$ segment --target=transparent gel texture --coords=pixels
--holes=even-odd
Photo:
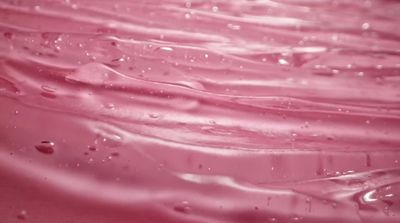
[[[400,1],[387,0],[141,0],[0,0],[0,222],[66,223],[400,223]]]

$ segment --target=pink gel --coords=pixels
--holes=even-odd
[[[2,0],[0,8],[0,222],[67,223],[400,223],[400,2],[392,0],[190,0],[116,0],[112,1],[92,0]]]

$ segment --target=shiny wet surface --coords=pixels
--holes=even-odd
[[[326,223],[341,222],[395,223],[400,217],[400,7],[400,2],[387,0],[351,1],[258,0],[254,1],[181,1],[177,0],[119,1],[72,0],[60,1],[20,1],[2,0],[0,6],[0,214],[3,222],[131,222],[249,223],[282,222]]]

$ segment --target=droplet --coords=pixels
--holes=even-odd
[[[170,52],[174,51],[174,49],[170,47],[162,46],[164,47],[160,47],[159,50],[166,51],[166,52]]]
[[[277,219],[273,217],[271,218],[269,218],[269,222],[273,223],[278,221],[277,220]]]
[[[188,202],[186,201],[184,201],[179,204],[175,205],[173,209],[174,209],[174,211],[187,214],[188,213],[190,212],[191,208],[190,209]]]
[[[362,77],[364,76],[364,72],[359,72],[358,71],[357,76]]]
[[[160,114],[156,113],[150,113],[149,116],[150,118],[157,119],[160,117]]]
[[[292,221],[297,222],[303,219],[301,218],[303,217],[295,216],[291,218]]]
[[[289,64],[287,60],[286,62],[286,60],[281,58],[281,59],[278,60],[278,63],[282,65],[288,65]]]
[[[54,148],[55,144],[53,142],[49,141],[43,141],[39,144],[34,146],[36,147],[35,148],[40,152],[46,154],[53,154],[54,152]]]
[[[21,220],[26,220],[26,216],[27,214],[26,210],[21,210],[21,211],[17,216],[18,219]]]
[[[190,19],[191,18],[191,14],[189,13],[185,13],[184,17],[185,15],[185,19]]]
[[[332,41],[338,41],[339,37],[338,35],[335,35],[331,36]]]
[[[363,29],[361,30],[366,30],[370,29],[370,24],[366,22],[364,23],[363,23],[361,27]]]
[[[92,146],[88,146],[88,149],[91,151],[97,151],[97,148],[95,146],[91,145]]]
[[[104,108],[108,109],[113,110],[115,109],[115,105],[112,103],[106,103],[105,105],[104,103]]]

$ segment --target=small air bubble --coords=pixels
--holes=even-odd
[[[186,201],[184,201],[179,204],[175,205],[173,209],[174,209],[174,211],[187,214],[188,213],[190,212],[191,208],[189,207],[189,203]]]
[[[112,62],[123,62],[127,60],[123,57],[119,58],[117,58],[112,60]]]
[[[150,113],[149,116],[150,118],[157,119],[160,117],[160,114],[156,113]]]
[[[164,47],[160,47],[159,49],[167,52],[172,52],[174,49],[170,47],[162,46]]]
[[[291,220],[296,222],[302,220],[302,217],[295,216],[291,218]]]
[[[287,60],[286,62],[286,60],[281,58],[281,59],[278,60],[278,63],[282,65],[288,65],[289,64]]]
[[[92,146],[88,146],[88,149],[91,151],[97,151],[97,148],[95,146],[91,145]]]
[[[54,152],[54,148],[55,144],[53,142],[49,141],[43,141],[39,144],[34,146],[36,147],[35,148],[40,152],[44,154],[53,154]]]
[[[366,30],[370,29],[370,24],[366,22],[364,23],[363,23],[361,27],[363,29],[361,30]]]
[[[114,110],[115,109],[115,105],[112,103],[107,103],[103,106],[107,109]]]
[[[341,72],[339,70],[333,69],[332,72],[334,74],[339,74]]]
[[[21,220],[26,220],[27,211],[26,210],[22,210],[17,216],[18,219]]]
[[[273,217],[269,219],[269,222],[274,223],[278,222],[277,221],[277,219]]]

